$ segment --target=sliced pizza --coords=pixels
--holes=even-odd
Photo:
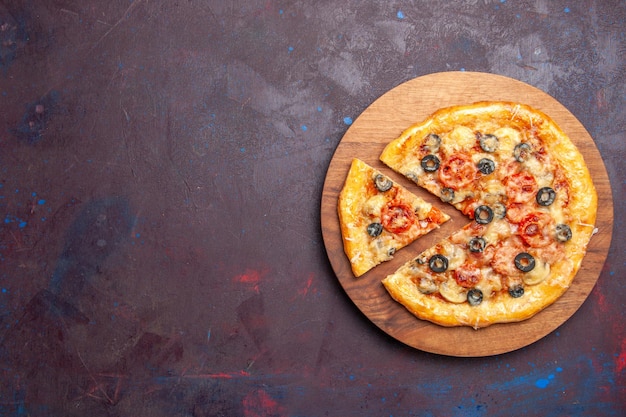
[[[354,275],[359,277],[380,263],[392,259],[394,253],[437,227],[449,219],[447,215],[424,200],[418,197],[377,170],[358,159],[354,159],[352,163],[343,187],[339,195],[338,210],[344,250],[349,259]]]
[[[594,228],[597,206],[597,195],[583,157],[565,133],[546,115],[528,106],[512,103],[490,102],[441,109],[423,122],[410,128],[386,147],[381,156],[383,162],[462,211],[473,221],[462,229],[430,248],[382,281],[391,296],[418,317],[446,326],[468,325],[477,328],[496,323],[525,320],[550,305],[567,290],[579,269]]]

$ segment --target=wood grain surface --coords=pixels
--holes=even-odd
[[[571,317],[588,297],[600,274],[610,247],[613,218],[613,203],[609,180],[602,160],[593,140],[582,124],[559,102],[539,89],[513,79],[492,74],[471,72],[446,72],[427,75],[409,81],[389,91],[374,102],[358,117],[345,134],[337,148],[329,166],[323,189],[321,208],[321,223],[324,242],[330,262],[342,286],[355,305],[376,325],[395,339],[420,350],[451,356],[487,356],[509,352],[527,346],[553,331]],[[462,214],[383,165],[378,158],[384,147],[409,126],[424,119],[439,108],[472,103],[484,100],[517,102],[530,105],[548,114],[569,136],[582,153],[591,173],[598,195],[597,232],[592,238],[581,267],[572,285],[558,301],[530,319],[518,323],[498,324],[478,330],[468,327],[443,327],[418,319],[391,298],[382,285],[381,280],[401,265],[438,241],[469,222]],[[396,253],[394,259],[378,266],[359,278],[354,278],[347,258],[344,254],[337,212],[337,200],[353,157],[360,158],[451,216],[451,221]]]

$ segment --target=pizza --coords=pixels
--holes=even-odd
[[[343,241],[344,251],[349,259],[353,273],[357,278],[378,264],[392,259],[395,252],[404,247],[448,220],[449,216],[393,181],[389,177],[358,159],[353,159],[343,187],[339,195],[338,210]]]
[[[386,165],[465,214],[470,223],[416,256],[382,281],[390,296],[419,318],[444,326],[471,326],[478,329],[495,323],[514,322],[528,319],[554,302],[567,290],[579,269],[594,228],[597,206],[597,196],[589,171],[581,154],[566,134],[545,114],[527,105],[505,102],[481,102],[440,109],[423,121],[410,127],[386,146],[379,159]]]

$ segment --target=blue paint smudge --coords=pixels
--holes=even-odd
[[[535,383],[535,386],[541,389],[545,389],[548,385],[550,380],[541,378],[542,379],[538,379]]]
[[[398,19],[404,19],[405,17],[404,13],[402,12],[404,11],[398,10],[397,14],[396,14]]]
[[[343,122],[347,125],[351,125],[353,122],[352,118],[348,117],[344,117]]]
[[[302,125],[301,128],[302,131],[307,131],[308,129],[309,128],[305,125]]]
[[[288,48],[288,52],[292,52],[294,49],[294,47],[293,46],[289,46]]]
[[[128,201],[121,197],[113,197],[104,199],[91,201],[83,208],[66,232],[64,248],[61,254],[57,260],[57,264],[50,281],[49,288],[52,293],[74,296],[80,293],[84,285],[88,283],[98,271],[106,258],[120,247],[129,236],[134,225],[134,219],[131,215]]]
[[[317,109],[318,112],[322,112],[322,107],[320,106],[318,106]]]
[[[4,223],[7,224],[15,223],[17,224],[19,228],[24,228],[27,226],[28,222],[14,215],[8,214],[7,214],[4,219]]]
[[[570,8],[569,7],[565,7],[564,10],[565,13],[569,13],[570,12]]]
[[[18,48],[24,46],[29,39],[29,37],[26,31],[26,17],[15,12],[11,13],[0,13],[0,20],[3,24],[3,29],[0,33],[0,69],[5,72],[17,56],[17,52]]]

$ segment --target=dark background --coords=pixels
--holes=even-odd
[[[622,1],[358,1],[40,0],[1,0],[0,13],[0,415],[13,416],[458,416],[622,416],[626,414],[625,248],[624,231],[626,176],[626,4]],[[358,311],[343,291],[328,262],[320,231],[320,200],[326,171],[335,149],[353,119],[384,92],[416,76],[447,70],[481,71],[508,76],[540,88],[564,104],[586,126],[602,155],[611,181],[615,207],[613,241],[606,264],[591,295],[576,314],[552,334],[520,350],[493,357],[464,359],[419,352],[387,336]]]

